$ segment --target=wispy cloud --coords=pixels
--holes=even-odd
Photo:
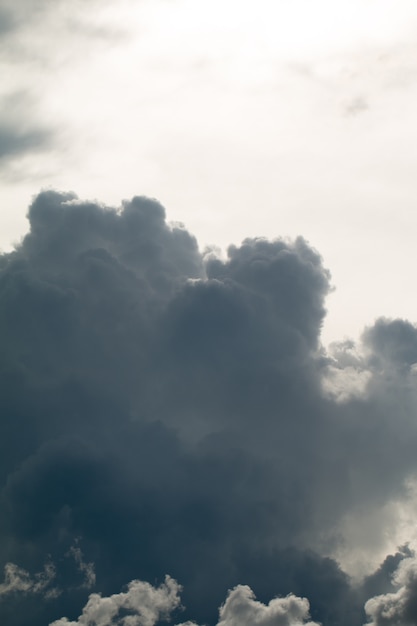
[[[51,586],[56,576],[56,570],[52,563],[48,562],[45,566],[43,571],[32,576],[24,569],[12,563],[6,563],[4,570],[4,582],[0,584],[0,596],[5,596],[9,594],[15,594],[19,593],[28,594],[41,594],[48,598],[52,598],[59,595],[59,591]]]

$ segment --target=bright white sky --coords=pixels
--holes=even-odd
[[[47,2],[22,0],[16,3],[15,28],[3,34],[0,55],[1,87],[0,127],[14,128],[18,135],[40,127],[51,131],[50,142],[5,155],[0,161],[1,187],[0,244],[5,250],[27,230],[25,214],[32,195],[45,186],[75,191],[79,196],[119,205],[121,200],[140,193],[156,197],[165,205],[170,219],[184,222],[204,247],[207,243],[224,247],[247,236],[304,236],[323,256],[336,288],[328,301],[329,313],[323,337],[326,342],[356,335],[378,315],[401,316],[417,322],[417,300],[414,295],[417,213],[414,209],[417,186],[417,2],[413,0],[127,0]]]

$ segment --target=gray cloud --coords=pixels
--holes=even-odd
[[[372,352],[372,363],[373,367],[383,368],[389,365],[400,368],[404,368],[408,371],[413,365],[417,363],[417,336],[416,327],[408,321],[399,319],[393,320],[381,318],[371,327],[365,331],[364,336],[365,343],[369,346]]]
[[[393,584],[396,590],[390,593],[382,594],[368,600],[365,606],[365,609],[369,619],[369,624],[373,626],[392,626],[400,624],[405,626],[417,624],[417,566],[416,557],[403,558],[393,576]]]
[[[73,40],[75,32],[79,47],[84,48],[89,43],[103,41],[116,41],[126,37],[126,32],[108,23],[100,23],[98,19],[98,11],[106,8],[111,3],[106,0],[89,0],[81,3],[77,0],[17,0],[13,4],[5,0],[0,0],[0,35],[3,45],[0,55],[0,59],[7,59],[15,64],[29,62],[32,67],[37,64],[44,67],[54,66],[54,60],[50,55],[50,44],[54,39],[57,30],[61,36],[61,44]],[[66,46],[55,49],[55,55],[62,61],[68,58],[68,50],[62,55],[63,50]],[[75,49],[70,54],[74,57],[77,53]],[[39,36],[43,39],[41,47],[39,44]]]
[[[39,129],[28,130],[22,132],[20,128],[16,127],[11,127],[6,124],[2,126],[0,122],[0,161],[13,159],[14,157],[23,155],[29,152],[37,152],[45,149],[49,145],[50,133],[47,131]]]
[[[48,12],[56,8],[65,4],[68,11],[75,13],[79,10],[80,4],[78,0],[70,0],[65,3],[61,0],[53,2],[50,0],[18,0],[12,4],[6,0],[0,0],[0,19],[1,29],[6,32],[14,30],[23,25],[24,22],[31,22],[38,19],[42,19]],[[93,4],[95,0],[89,0],[89,4]]]
[[[100,20],[101,11],[105,12],[107,1],[90,0],[81,3],[77,0],[57,1],[41,0],[17,0],[13,3],[0,0],[0,36],[2,44],[0,51],[0,69],[4,75],[1,92],[0,117],[0,172],[3,178],[15,181],[34,177],[43,181],[46,167],[48,178],[53,168],[60,169],[56,162],[68,158],[68,149],[71,124],[65,117],[65,104],[56,105],[55,92],[66,88],[66,71],[78,62],[84,63],[85,57],[102,50],[101,44],[106,45],[126,38],[126,34],[107,20]],[[56,157],[47,163],[39,158],[30,163],[24,162],[25,157],[44,155],[46,151],[54,152]]]
[[[0,563],[16,563],[27,572],[39,572],[48,554],[55,565],[60,596],[38,606],[10,597],[0,605],[0,618],[10,626],[28,623],[43,626],[63,616],[76,621],[94,575],[103,600],[131,580],[160,581],[167,573],[183,585],[184,619],[213,625],[227,590],[243,584],[236,593],[251,615],[258,605],[247,590],[247,584],[266,607],[271,597],[292,595],[309,599],[311,619],[326,626],[363,624],[365,597],[387,592],[382,576],[373,578],[373,586],[359,588],[330,556],[359,528],[368,532],[377,547],[384,544],[388,507],[407,497],[407,482],[415,477],[417,432],[415,425],[416,390],[413,366],[417,329],[407,321],[381,319],[365,331],[362,344],[341,343],[326,355],[319,342],[330,278],[318,253],[300,237],[294,241],[251,239],[229,249],[226,260],[200,254],[196,240],[183,228],[167,225],[163,208],[157,201],[139,196],[115,209],[79,200],[75,194],[44,191],[35,198],[29,210],[30,231],[14,251],[0,256],[0,397],[2,453],[0,457]],[[352,387],[352,372],[365,375],[363,386]]]
[[[14,21],[11,14],[10,7],[0,6],[0,36],[8,32],[12,29],[14,25]]]
[[[15,91],[2,98],[2,103],[0,107],[0,167],[5,173],[10,168],[15,160],[19,160],[26,155],[44,151],[52,146],[53,130],[39,121],[37,109],[35,101],[27,92]]]

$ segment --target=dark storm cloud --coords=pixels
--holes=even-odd
[[[417,559],[413,556],[402,559],[392,577],[392,585],[394,589],[392,592],[379,595],[372,598],[366,602],[365,609],[369,619],[369,626],[395,626],[400,624],[406,626],[414,626],[417,622]]]
[[[32,581],[48,561],[56,567],[53,587],[61,591],[34,605],[35,594],[9,594],[0,605],[0,615],[9,626],[30,623],[41,626],[64,616],[76,621],[87,601],[89,587],[109,598],[131,581],[161,581],[167,573],[184,586],[181,596],[186,609],[178,620],[216,624],[218,608],[231,588],[250,613],[258,610],[248,584],[264,607],[277,595],[309,599],[311,619],[329,626],[364,623],[363,601],[388,589],[368,583],[369,596],[355,586],[322,547],[336,546],[344,517],[367,509],[377,511],[406,493],[406,482],[416,471],[415,389],[413,371],[415,327],[407,322],[381,320],[365,332],[363,356],[355,356],[352,345],[341,343],[331,358],[323,354],[319,338],[330,280],[319,255],[301,238],[294,241],[251,239],[229,249],[226,261],[200,255],[195,239],[185,229],[167,225],[163,207],[156,201],[138,196],[117,210],[78,200],[74,194],[45,191],[35,198],[29,210],[30,232],[15,250],[0,257],[0,432],[1,450],[0,564],[16,567]],[[367,376],[365,390],[347,390],[343,398],[323,389],[323,377],[334,371],[340,377],[347,371]],[[374,537],[383,532],[383,513],[380,527],[372,529]]]
[[[414,556],[413,551],[406,545],[400,548],[395,554],[387,556],[377,570],[363,580],[362,589],[364,596],[366,600],[375,595],[391,592],[395,590],[393,583],[393,577],[399,565],[403,560]]]

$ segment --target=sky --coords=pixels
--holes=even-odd
[[[183,222],[197,236],[200,246],[226,247],[249,236],[304,236],[322,255],[332,274],[334,291],[327,300],[329,312],[322,332],[325,342],[356,336],[379,315],[416,319],[415,303],[410,288],[414,256],[414,177],[416,152],[415,99],[417,9],[414,0],[354,0],[234,1],[164,0],[78,1],[2,0],[1,95],[1,249],[6,250],[27,231],[26,209],[32,197],[43,188],[55,188],[115,206],[139,193],[156,198],[166,206],[170,220]]]
[[[413,272],[415,261],[413,196],[416,149],[417,4],[412,0],[211,0],[15,0],[0,0],[0,202],[0,622],[13,626],[155,626],[164,621],[179,626],[417,626],[417,421],[417,334]]]

